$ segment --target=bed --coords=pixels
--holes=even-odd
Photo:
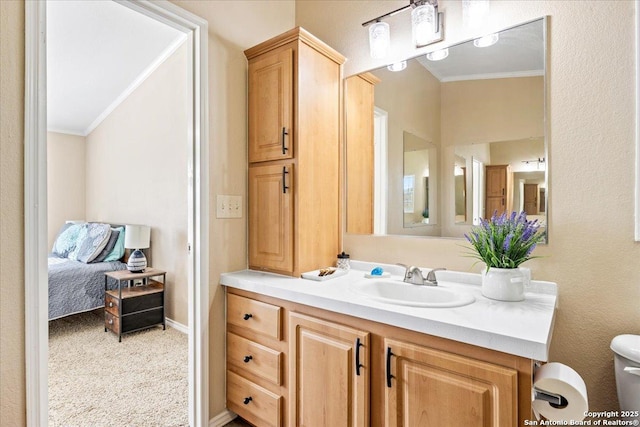
[[[124,226],[100,223],[66,223],[59,232],[53,247],[53,251],[48,255],[48,319],[52,320],[67,316],[100,308],[104,306],[105,272],[126,269],[124,246]],[[117,281],[109,279],[106,286],[112,290],[117,287]]]

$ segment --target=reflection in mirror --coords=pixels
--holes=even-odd
[[[359,134],[358,153],[375,152],[374,163],[386,165],[387,178],[367,176],[365,182],[378,181],[386,190],[386,197],[376,197],[375,205],[386,199],[385,207],[374,206],[373,213],[386,211],[385,225],[376,229],[386,233],[446,237],[462,237],[481,218],[491,216],[494,211],[525,210],[530,218],[539,219],[546,227],[547,207],[545,116],[545,18],[499,32],[495,45],[479,47],[472,41],[449,47],[447,57],[439,61],[429,61],[424,54],[408,61],[404,71],[392,72],[386,67],[346,79],[347,177],[351,176],[348,167],[352,141]],[[362,193],[355,178],[347,179],[347,233],[373,233],[349,227],[352,215],[363,218],[362,208],[349,203],[350,198]],[[362,96],[362,90],[355,91],[353,79],[369,75],[368,96],[354,101],[353,96]],[[375,109],[385,111],[385,127],[376,126],[371,112]],[[352,129],[352,123],[372,132],[364,145],[361,132]],[[386,150],[374,150],[373,140],[386,142]],[[379,223],[381,218],[373,218],[370,223]]]
[[[435,144],[406,131],[403,134],[403,146],[404,154],[403,163],[404,167],[403,186],[403,201],[404,227],[417,227],[435,224],[435,220],[431,218],[429,214],[430,198],[430,185],[437,185],[437,180],[430,180],[430,170],[435,170],[435,163],[437,159],[437,150]]]
[[[466,189],[467,187],[466,171],[467,169],[466,160],[463,156],[456,155],[454,159],[454,183],[455,205],[455,223],[458,224],[462,223],[463,225],[467,220],[467,202],[466,196],[468,192]]]

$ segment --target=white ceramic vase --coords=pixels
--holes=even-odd
[[[521,269],[515,268],[511,269],[490,267],[489,270],[483,270],[482,279],[482,294],[488,298],[501,301],[520,301],[524,300],[524,290],[525,274]]]

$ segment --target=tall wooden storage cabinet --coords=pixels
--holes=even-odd
[[[341,200],[340,183],[342,136],[342,104],[341,67],[345,60],[343,56],[300,27],[244,51],[249,63],[249,200],[249,268],[296,276],[303,272],[334,264],[336,255],[340,250],[341,228]]]

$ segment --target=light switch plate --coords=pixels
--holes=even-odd
[[[216,218],[242,218],[242,196],[228,195],[217,195],[216,204]]]

